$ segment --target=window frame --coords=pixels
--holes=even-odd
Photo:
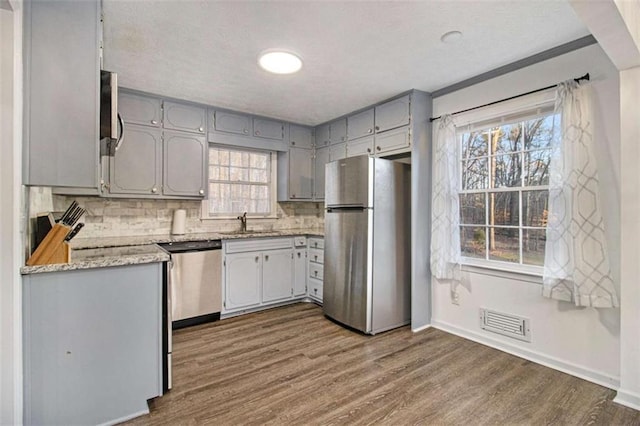
[[[269,200],[270,212],[267,214],[251,213],[247,213],[247,217],[261,219],[277,219],[277,152],[272,150],[262,149],[248,148],[240,146],[209,143],[207,151],[207,158],[208,160],[211,148],[233,151],[268,154],[269,156],[269,174],[268,172],[269,182],[265,186],[269,185]],[[209,212],[209,195],[201,202],[201,220],[223,220],[236,219],[245,212],[230,213],[229,212],[213,214]],[[208,173],[209,163],[207,160],[207,188],[212,183]],[[219,179],[214,182],[221,182]],[[235,182],[228,181],[230,184]]]
[[[533,186],[525,185],[524,173],[526,162],[526,153],[544,150],[551,150],[551,148],[535,149],[526,150],[524,144],[516,151],[510,153],[519,153],[522,169],[521,180],[519,186],[507,187],[491,187],[491,160],[500,155],[510,155],[492,153],[488,147],[486,154],[477,158],[486,159],[489,183],[486,188],[463,190],[462,183],[464,158],[462,150],[463,144],[463,135],[473,131],[488,130],[492,128],[517,123],[521,123],[538,118],[554,115],[553,106],[553,99],[548,92],[539,95],[533,100],[517,102],[515,107],[512,103],[502,106],[491,108],[491,112],[470,114],[471,118],[456,128],[456,141],[457,159],[460,169],[458,176],[458,197],[460,209],[460,231],[463,227],[472,228],[481,228],[485,230],[484,249],[484,258],[469,257],[461,253],[461,263],[466,266],[537,276],[543,276],[544,266],[519,263],[523,260],[523,230],[546,230],[546,226],[528,226],[524,224],[523,207],[523,193],[531,191],[544,191],[549,192],[549,185],[537,185]],[[518,262],[512,262],[490,259],[489,237],[487,231],[491,228],[518,229]],[[516,193],[518,197],[518,225],[490,225],[490,198],[491,193]],[[484,224],[462,224],[462,218],[461,195],[467,194],[485,194]],[[459,245],[462,251],[462,238]]]

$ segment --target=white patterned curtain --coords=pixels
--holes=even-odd
[[[556,111],[561,113],[561,138],[553,138],[550,168],[549,206],[543,280],[543,295],[550,298],[573,302],[578,306],[588,306],[601,308],[618,306],[618,300],[611,274],[599,199],[597,163],[594,154],[592,101],[590,86],[580,87],[574,80],[558,85],[556,97]]]
[[[459,202],[459,161],[457,153],[456,128],[450,115],[444,115],[439,121],[435,133],[435,142],[433,147],[432,221],[430,271],[437,279],[459,281],[460,261],[461,255],[460,251]]]

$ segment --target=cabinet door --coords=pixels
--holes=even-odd
[[[330,144],[344,143],[347,139],[347,123],[346,118],[332,122],[330,125]]]
[[[375,107],[375,128],[376,132],[381,132],[403,126],[408,125],[410,121],[410,94],[388,102]]]
[[[306,283],[307,277],[307,252],[305,248],[299,248],[294,250],[294,267],[293,265],[294,273],[294,296],[301,296],[305,294],[307,287]]]
[[[368,155],[372,154],[374,146],[374,136],[370,136],[362,138],[355,141],[349,141],[347,144],[347,157],[351,157],[361,155]]]
[[[164,164],[163,183],[163,195],[190,196],[204,198],[207,186],[207,152],[208,146],[204,136],[182,132],[173,132],[165,131],[163,139]]]
[[[313,167],[313,150],[292,147],[289,150],[289,199],[312,199]]]
[[[149,126],[160,127],[162,116],[161,100],[158,98],[125,92],[118,93],[118,111],[122,118],[126,123],[137,124]]]
[[[373,108],[351,116],[347,117],[348,129],[348,140],[357,139],[366,136],[372,135],[374,131],[374,110]]]
[[[292,124],[290,126],[290,144],[292,147],[303,148],[307,148],[311,149],[313,146],[313,132],[311,128],[301,126]]]
[[[25,162],[24,185],[60,186],[98,189],[100,72],[99,63],[99,1],[26,1],[20,3],[24,8],[25,73],[24,86],[24,103],[25,123],[24,136]],[[5,150],[1,155],[9,155]]]
[[[206,110],[201,107],[166,101],[164,103],[164,128],[167,129],[179,130],[204,134],[206,127]]]
[[[318,126],[315,130],[316,137],[315,144],[316,147],[321,147],[328,146],[330,142],[330,124],[324,124],[326,125]]]
[[[270,302],[287,299],[293,297],[293,251],[290,249],[272,250],[263,252],[262,302]]]
[[[314,176],[314,200],[323,200],[325,195],[325,166],[329,161],[329,148],[327,147],[316,149],[315,153]]]
[[[252,307],[260,304],[261,296],[260,292],[262,272],[262,261],[260,252],[244,252],[246,253],[229,254],[226,256],[225,267],[225,295],[224,308],[228,311],[236,309]]]
[[[410,131],[408,127],[404,127],[402,128],[380,134],[376,134],[375,139],[375,153],[380,154],[391,151],[406,150],[410,147]]]
[[[253,118],[253,135],[256,137],[278,140],[284,140],[284,124],[283,122],[266,119],[258,118]]]
[[[109,170],[109,192],[113,194],[125,194],[160,195],[160,190],[162,163],[162,152],[161,130],[158,128],[129,124],[125,126],[122,142],[114,157],[110,157]]]
[[[345,158],[346,156],[346,142],[338,144],[334,145],[329,146],[329,161],[334,161]]]
[[[232,133],[249,136],[252,134],[252,121],[251,117],[247,115],[222,111],[215,111],[213,116],[214,118],[214,130],[223,132]]]

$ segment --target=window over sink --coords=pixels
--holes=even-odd
[[[211,145],[209,149],[209,194],[208,199],[203,201],[202,214],[203,219],[228,218],[234,218],[246,211],[248,216],[259,217],[275,217],[276,209],[276,156],[274,152],[216,145]]]

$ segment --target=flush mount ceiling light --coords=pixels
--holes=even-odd
[[[459,31],[453,30],[455,31],[451,31],[444,33],[441,37],[441,41],[444,43],[451,44],[459,41],[462,37],[462,33]]]
[[[279,50],[269,50],[260,54],[258,61],[259,65],[266,71],[277,74],[291,74],[300,70],[302,66],[302,61],[299,56],[290,52]]]

